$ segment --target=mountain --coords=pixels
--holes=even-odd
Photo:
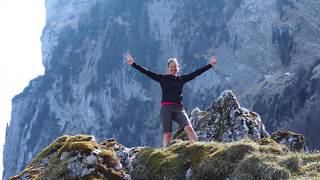
[[[15,96],[12,102],[11,120],[6,130],[6,137],[4,149],[4,179],[19,172],[46,145],[62,135],[91,134],[99,141],[106,137],[115,138],[122,144],[130,147],[142,145],[158,146],[161,141],[161,130],[158,118],[161,92],[159,85],[144,76],[126,64],[122,57],[123,53],[130,52],[138,63],[156,72],[165,73],[167,58],[176,57],[180,60],[182,74],[190,72],[208,63],[210,55],[217,54],[219,63],[212,69],[191,82],[184,87],[184,102],[186,110],[190,112],[192,107],[199,106],[202,110],[225,89],[230,89],[237,94],[245,106],[260,114],[266,126],[271,132],[277,130],[292,130],[305,135],[309,148],[319,148],[317,119],[320,100],[317,89],[319,85],[319,14],[320,2],[315,0],[300,1],[286,0],[257,1],[253,0],[205,0],[198,2],[187,0],[170,1],[166,0],[141,0],[137,1],[119,0],[68,0],[46,0],[46,24],[41,38],[42,44],[43,64],[45,68],[45,74],[31,81],[21,94]]]

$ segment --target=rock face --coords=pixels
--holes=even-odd
[[[313,138],[318,136],[317,132],[319,112],[319,92],[315,90],[319,84],[319,66],[317,62],[319,55],[319,12],[320,2],[316,0],[301,1],[283,0],[258,1],[254,0],[205,0],[196,3],[190,0],[143,0],[139,1],[111,0],[76,0],[62,1],[46,0],[46,25],[41,39],[45,74],[31,81],[28,87],[13,99],[11,121],[6,130],[6,139],[4,149],[4,168],[3,179],[18,173],[40,149],[64,134],[93,134],[99,141],[106,137],[114,137],[121,143],[127,146],[148,145],[159,145],[161,135],[160,123],[157,117],[159,113],[160,87],[126,65],[122,58],[122,54],[129,51],[133,54],[137,62],[156,72],[166,73],[166,60],[174,55],[180,60],[182,73],[187,73],[207,63],[209,56],[216,53],[219,58],[217,67],[189,83],[184,89],[184,103],[187,109],[197,106],[204,107],[224,89],[231,89],[242,98],[247,107],[260,114],[265,121],[266,127],[272,131],[285,127],[306,135],[306,141],[317,148],[320,143]],[[287,79],[277,78],[287,74],[292,78],[287,85]],[[235,131],[225,135],[231,139],[236,138]],[[300,71],[303,66],[306,70]],[[245,114],[250,112],[239,112]]]

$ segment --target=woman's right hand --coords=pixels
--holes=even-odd
[[[217,62],[217,57],[216,56],[212,56],[210,60],[210,63],[212,66],[216,64]]]
[[[135,62],[134,61],[131,55],[130,54],[127,54],[123,56],[127,59],[127,63],[130,65],[131,65]]]

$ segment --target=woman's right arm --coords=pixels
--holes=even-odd
[[[160,82],[160,80],[162,76],[163,75],[155,73],[151,71],[150,71],[142,66],[141,66],[134,62],[132,57],[130,56],[132,55],[126,55],[123,57],[127,58],[128,64],[130,65],[141,72],[149,77],[154,80]]]

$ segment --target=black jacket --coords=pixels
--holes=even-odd
[[[201,74],[211,68],[212,66],[213,65],[209,64],[191,73],[184,75],[178,76],[174,76],[166,74],[165,75],[152,72],[145,68],[133,62],[132,67],[133,67],[146,75],[152,79],[160,83],[160,84],[162,91],[162,98],[161,102],[170,102],[180,104],[182,105],[182,95],[183,85],[197,76]]]

